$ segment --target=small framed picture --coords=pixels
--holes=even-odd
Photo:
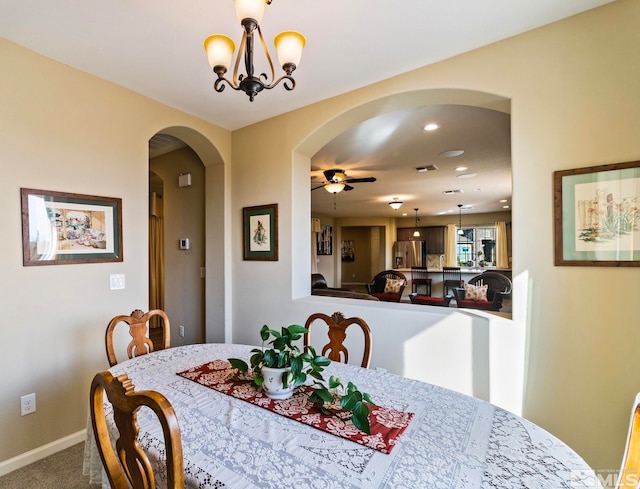
[[[243,208],[243,241],[244,247],[243,260],[274,261],[278,260],[278,204],[267,205],[248,207]]]
[[[21,197],[23,250],[23,266],[111,262],[123,262],[122,237],[122,210],[121,199],[52,191],[21,188]]]
[[[554,202],[555,266],[583,266],[636,267],[640,265],[640,161],[635,161],[574,169],[554,172]]]

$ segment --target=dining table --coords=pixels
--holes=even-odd
[[[402,418],[402,427],[386,445],[353,428],[351,438],[283,414],[272,406],[284,401],[271,401],[272,407],[215,389],[198,379],[203,367],[225,366],[229,358],[249,359],[253,345],[209,343],[181,346],[157,351],[122,362],[108,369],[115,376],[126,372],[137,390],[153,390],[162,393],[173,406],[178,419],[183,449],[186,488],[215,489],[331,489],[520,488],[551,489],[600,486],[594,472],[578,454],[563,442],[536,424],[488,402],[445,388],[378,370],[334,362],[325,368],[324,378],[334,375],[368,393],[373,401],[372,414],[379,406],[394,414],[381,422],[397,423]],[[155,472],[162,474],[163,458],[163,438],[160,426],[150,409],[142,408],[138,415],[140,443],[151,459]],[[90,476],[90,482],[108,488],[109,484],[100,459],[89,419],[84,452],[84,473]],[[113,413],[105,396],[106,414]],[[112,437],[116,431],[111,423]],[[161,476],[157,481],[163,488]]]

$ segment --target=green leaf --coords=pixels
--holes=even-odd
[[[277,362],[276,354],[274,350],[269,349],[264,352],[264,361],[265,365],[269,367],[273,367],[276,366],[276,360]]]
[[[342,384],[339,378],[335,376],[330,376],[329,383],[329,388],[335,389],[336,388],[342,385]]]
[[[308,329],[300,325],[295,324],[291,324],[293,325],[288,326],[288,331],[292,334],[303,334],[309,331],[308,330]]]
[[[314,390],[314,394],[315,394],[321,399],[325,402],[331,402],[333,401],[333,397],[331,393],[330,393],[328,389],[320,388],[318,388]]]
[[[291,367],[291,371],[294,375],[298,375],[302,370],[303,366],[303,362],[301,358],[300,357],[296,357],[296,358],[291,359],[290,365]]]
[[[243,373],[247,373],[249,368],[248,364],[243,360],[235,358],[229,358],[228,360],[231,365],[235,368],[239,370]]]
[[[356,405],[362,401],[362,394],[358,391],[348,393],[341,398],[341,407],[346,410],[353,411],[356,407]]]
[[[260,331],[260,335],[263,342],[268,340],[270,333],[271,330],[268,327],[267,325],[263,325],[263,326]]]
[[[257,387],[260,387],[264,382],[263,376],[257,375],[253,378],[253,381]]]
[[[367,406],[361,403],[354,408],[353,413],[352,422],[358,429],[368,434],[371,433],[369,420],[368,416],[369,414],[369,410]]]
[[[364,400],[371,404],[375,406],[375,402],[373,401],[368,393],[362,393],[363,397]]]
[[[326,366],[330,365],[331,361],[329,358],[322,356],[317,356],[313,359],[312,364],[322,366]]]

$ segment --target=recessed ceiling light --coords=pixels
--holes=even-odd
[[[448,150],[443,152],[439,154],[439,156],[446,157],[456,157],[461,155],[464,154],[464,150],[455,149],[453,150]]]
[[[440,127],[441,126],[436,123],[429,123],[425,125],[423,129],[426,131],[433,131],[439,129]]]
[[[464,171],[468,170],[468,167],[464,166],[460,166],[460,167],[455,168],[455,171]]]
[[[459,178],[472,178],[478,175],[475,173],[464,173],[466,174],[461,174],[456,177]]]
[[[501,203],[506,203],[507,201],[507,199],[502,199],[498,202]]]
[[[407,214],[408,213],[404,212],[403,211],[402,216],[407,216]]]
[[[509,205],[505,205],[504,204],[503,209],[507,209],[511,207]]]

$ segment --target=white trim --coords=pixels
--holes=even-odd
[[[77,432],[52,442],[29,451],[7,460],[0,462],[0,477],[18,469],[40,460],[65,449],[82,442],[86,439],[86,429]]]

